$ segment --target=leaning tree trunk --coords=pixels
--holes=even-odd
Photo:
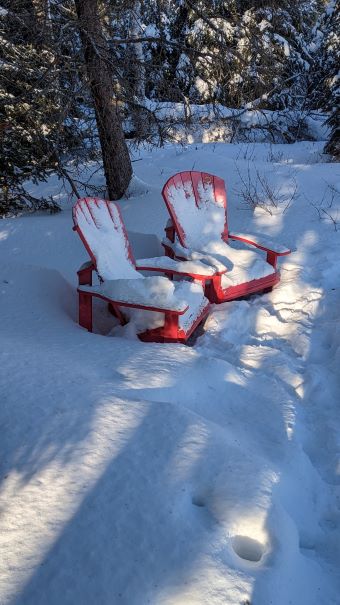
[[[98,9],[98,0],[75,0],[81,38],[92,97],[94,106],[102,154],[108,194],[109,198],[114,200],[121,198],[128,186],[132,175],[132,167],[127,146],[125,140],[120,117],[117,112],[117,107],[113,97],[113,86],[111,74],[109,51],[102,30]]]

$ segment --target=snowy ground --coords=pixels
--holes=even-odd
[[[53,216],[32,216],[0,221],[1,440],[0,605],[194,605],[329,605],[340,604],[340,411],[339,401],[340,323],[340,167],[321,156],[322,144],[308,142],[291,145],[200,144],[141,151],[134,164],[136,176],[128,199],[120,203],[136,257],[161,254],[160,241],[167,216],[159,191],[169,176],[180,170],[199,169],[225,177],[228,189],[230,227],[241,232],[262,232],[296,250],[281,262],[281,282],[272,293],[216,306],[193,346],[140,343],[126,329],[109,338],[112,321],[104,306],[97,305],[96,334],[89,334],[76,324],[76,270],[87,256],[71,227],[70,209]],[[271,182],[280,200],[278,208],[252,210],[242,202],[242,181],[256,183],[259,174]],[[43,186],[58,195],[55,181]]]

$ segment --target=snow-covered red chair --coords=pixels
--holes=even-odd
[[[167,342],[185,342],[209,311],[209,302],[204,295],[204,283],[215,275],[215,269],[199,261],[182,263],[165,256],[135,261],[118,207],[115,203],[95,198],[78,199],[73,209],[74,230],[78,233],[91,259],[78,270],[79,284],[79,324],[92,332],[92,298],[96,297],[108,302],[111,310],[122,324],[126,323],[125,311],[134,320],[139,337],[144,341]],[[144,277],[138,270],[152,271],[189,278],[174,282],[163,276]],[[92,285],[92,271],[97,271],[99,281],[98,285]]]
[[[229,232],[227,221],[227,200],[224,180],[216,176],[196,171],[177,173],[170,178],[163,187],[162,194],[171,218],[165,227],[166,237],[163,241],[163,246],[167,255],[175,259],[199,260],[215,267],[216,271],[221,271],[220,275],[215,275],[211,281],[207,282],[205,292],[210,301],[218,303],[235,299],[260,291],[269,291],[280,281],[280,275],[277,269],[277,258],[291,253],[288,248],[268,241],[261,237]],[[247,249],[238,242],[251,246],[253,250]],[[236,248],[229,245],[233,241],[237,242]],[[266,258],[261,252],[266,252]]]

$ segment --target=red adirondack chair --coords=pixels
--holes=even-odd
[[[79,286],[79,324],[92,332],[92,298],[96,297],[108,302],[111,310],[122,324],[127,323],[122,309],[133,315],[136,322],[141,324],[139,338],[145,341],[166,342],[185,342],[209,311],[209,303],[204,294],[204,283],[215,276],[215,269],[201,262],[179,262],[168,257],[161,257],[135,261],[118,207],[115,203],[95,198],[78,199],[73,209],[74,230],[78,233],[91,259],[78,270]],[[181,281],[173,281],[163,276],[144,277],[138,270],[157,272],[184,277]],[[92,271],[98,272],[99,285],[92,285]]]
[[[209,263],[219,272],[206,285],[205,293],[211,302],[218,303],[235,299],[260,291],[269,291],[280,281],[280,275],[277,269],[277,258],[292,252],[287,248],[265,240],[265,239],[244,234],[230,233],[227,222],[227,200],[224,180],[216,176],[196,171],[177,173],[169,179],[163,187],[162,194],[171,218],[165,227],[166,237],[163,243],[166,254],[172,258],[194,260]],[[231,241],[241,242],[256,249],[240,249],[240,245],[236,244],[237,248],[230,246]],[[267,253],[265,259],[260,251]]]

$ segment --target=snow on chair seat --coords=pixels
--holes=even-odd
[[[178,322],[179,328],[185,332],[189,331],[192,325],[194,325],[204,312],[207,306],[207,300],[202,294],[202,288],[199,284],[191,282],[172,282],[166,278],[158,277],[152,277],[141,280],[127,280],[128,284],[122,283],[126,280],[117,280],[106,282],[98,286],[80,286],[79,291],[87,293],[122,306],[129,306],[133,310],[129,312],[129,316],[137,325],[143,317],[143,328],[148,329],[159,327],[159,321],[164,324],[164,318],[160,320],[159,317],[162,311],[178,315]],[[152,307],[150,307],[150,296],[146,290],[135,289],[136,284],[140,285],[149,280],[150,280],[148,285],[156,280],[158,290],[159,285],[164,286],[164,283],[160,284],[159,280],[164,280],[173,286],[173,293],[167,297],[157,295],[156,297],[152,296]],[[134,310],[139,309],[147,312],[151,310],[155,311],[152,317],[147,313],[142,314]],[[152,289],[155,293],[155,284],[152,283]]]
[[[142,279],[125,279],[109,280],[98,286],[85,286],[81,287],[81,291],[95,292],[120,304],[129,304],[144,307],[148,307],[152,299],[152,306],[160,310],[165,310],[182,313],[187,310],[188,304],[177,296],[177,292],[174,283],[165,277],[142,277]]]
[[[92,260],[82,266],[78,272],[79,280],[79,324],[92,332],[92,298],[96,297],[108,302],[112,311],[123,323],[127,323],[121,308],[128,309],[129,316],[138,315],[138,328],[139,336],[142,340],[162,342],[185,342],[196,327],[208,315],[209,303],[204,294],[202,284],[214,278],[215,270],[205,264],[196,263],[189,268],[196,270],[192,275],[187,266],[185,271],[181,270],[183,264],[165,257],[155,264],[143,258],[143,263],[151,265],[142,268],[146,270],[173,273],[180,275],[189,276],[203,283],[194,283],[186,281],[173,282],[165,277],[145,277],[137,271],[136,265],[117,204],[96,198],[86,198],[78,200],[73,210],[74,230],[78,232]],[[99,273],[100,285],[92,286],[92,271]]]
[[[163,187],[162,194],[171,218],[165,228],[166,238],[163,242],[166,253],[173,258],[192,260],[209,263],[216,269],[224,268],[219,277],[215,276],[206,286],[205,292],[210,301],[217,303],[235,299],[256,292],[269,290],[280,281],[280,274],[276,268],[277,257],[291,253],[287,247],[266,242],[262,236],[229,233],[227,219],[227,199],[224,181],[217,176],[197,171],[179,173],[171,177]],[[256,250],[241,250],[230,245],[232,241],[250,246]],[[261,251],[266,252],[266,258],[261,256]]]

